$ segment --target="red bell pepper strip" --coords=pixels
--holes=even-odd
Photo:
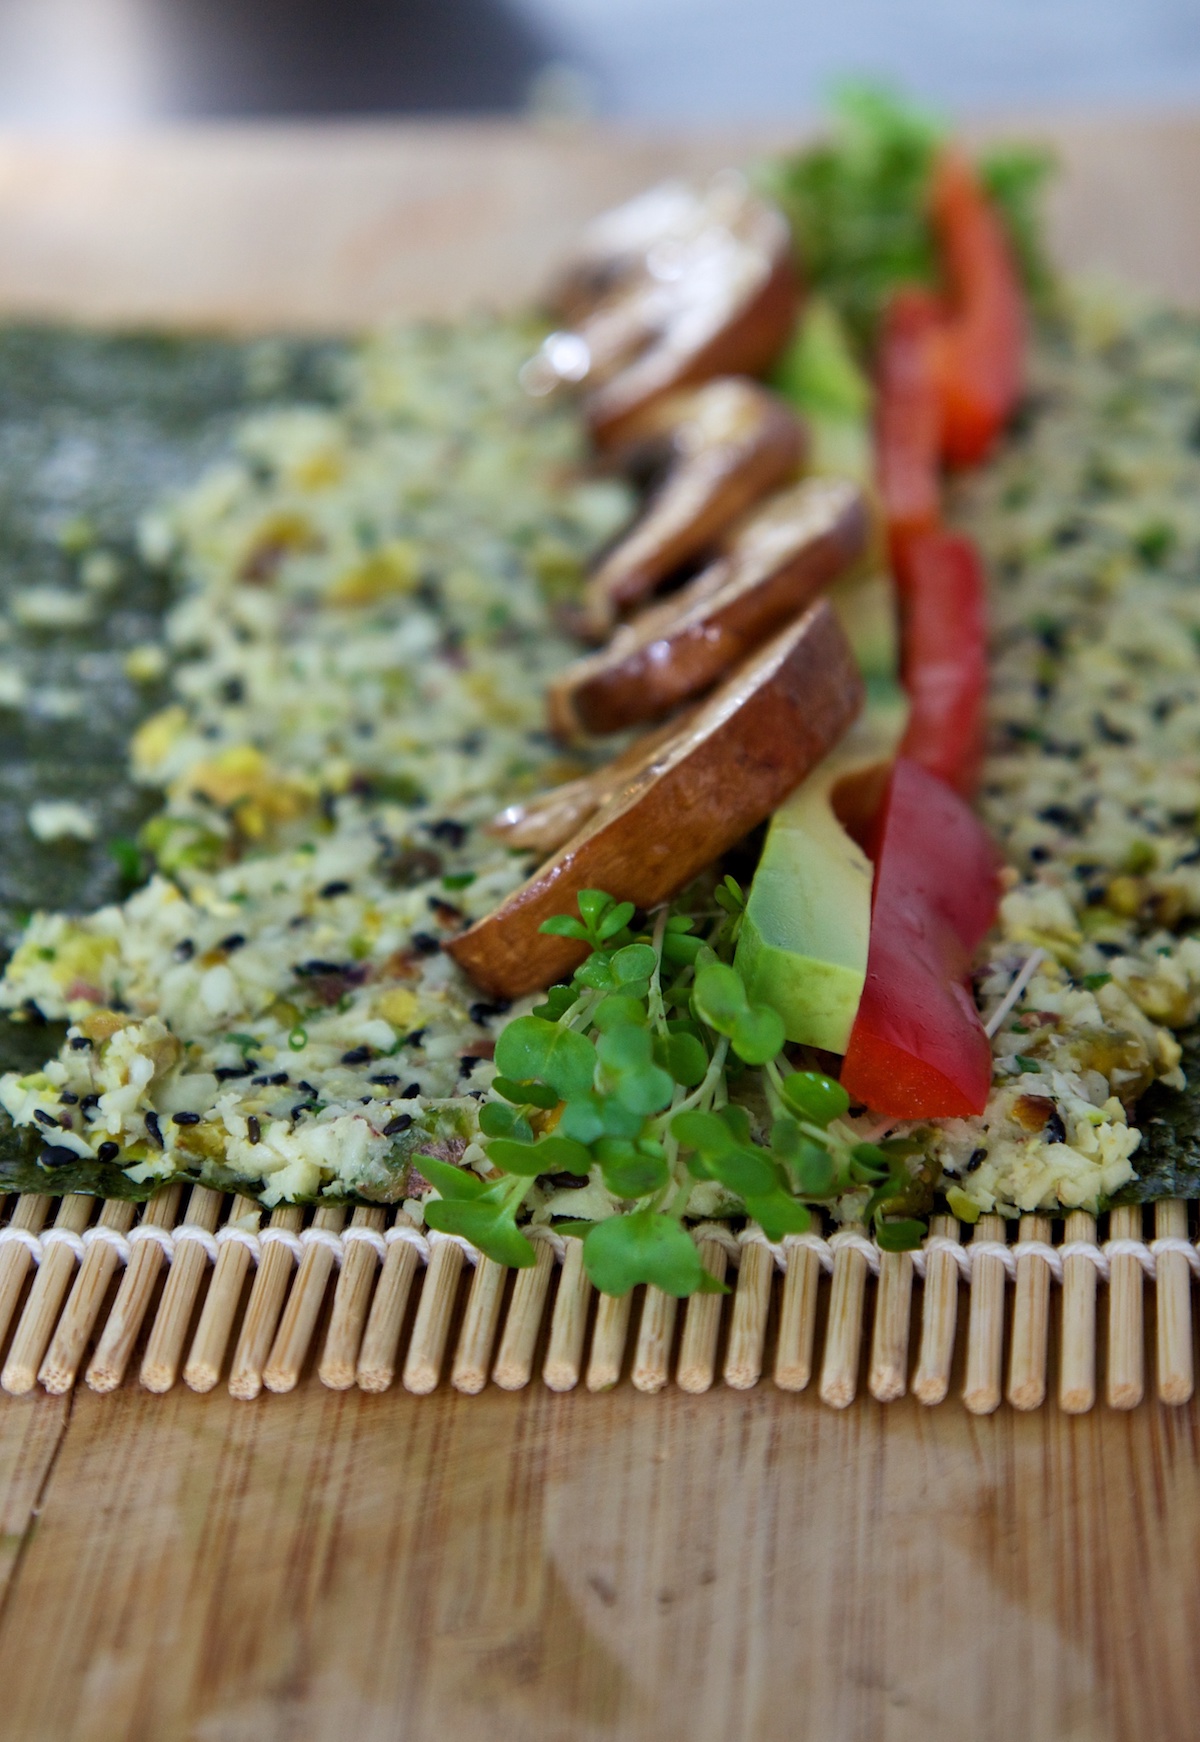
[[[992,1050],[965,981],[971,958],[995,918],[998,895],[996,850],[981,823],[949,787],[906,757],[899,757],[893,769],[878,824],[871,930],[865,985],[844,1060],[840,1081],[852,1097],[880,1114],[906,1119],[969,1116],[984,1110],[992,1078]]]
[[[953,466],[971,465],[984,458],[1016,407],[1023,389],[1026,328],[1022,290],[1001,219],[969,164],[957,152],[945,152],[935,168],[930,212],[950,290],[950,313],[934,343],[933,354],[941,407],[942,456]]]
[[[907,556],[908,581],[902,627],[902,676],[910,701],[909,722],[898,751],[969,799],[976,787],[983,756],[987,684],[986,583],[978,552],[969,537],[940,530],[910,540]]]
[[[875,434],[878,482],[892,571],[901,595],[907,590],[908,549],[913,539],[937,526],[940,515],[940,411],[938,385],[934,375],[933,344],[941,317],[935,299],[921,288],[909,287],[895,293],[886,308],[882,325],[876,388]]]

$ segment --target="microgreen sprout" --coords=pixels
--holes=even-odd
[[[559,1231],[582,1237],[587,1273],[600,1291],[618,1295],[643,1282],[676,1296],[724,1288],[705,1272],[686,1222],[693,1193],[702,1182],[715,1182],[733,1215],[740,1207],[773,1241],[810,1228],[811,1208],[853,1193],[882,1247],[899,1251],[918,1244],[925,1227],[910,1211],[925,1207],[909,1161],[920,1147],[911,1141],[864,1143],[848,1122],[849,1098],[837,1081],[817,1071],[788,1068],[783,1025],[773,1008],[753,1003],[732,960],[746,903],[738,883],[726,876],[701,911],[656,910],[646,931],[633,905],[592,889],[578,893],[578,915],[556,915],[541,930],[585,945],[588,952],[569,982],[551,987],[540,1004],[509,1022],[497,1038],[492,1096],[478,1111],[487,1176],[423,1155],[419,1166],[440,1195],[424,1206],[430,1227],[464,1236],[501,1264],[527,1267],[536,1256],[517,1219],[540,1177],[563,1173],[603,1185],[614,1211],[597,1222],[558,1222]]]

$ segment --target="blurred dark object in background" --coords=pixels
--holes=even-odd
[[[152,0],[154,27],[168,49],[161,100],[168,113],[182,116],[309,115],[513,110],[525,105],[538,70],[551,57],[530,26],[496,0]]]
[[[551,103],[556,87],[551,32],[502,0],[0,0],[0,123],[71,129],[115,126],[155,118],[512,112],[539,102],[539,78],[548,74]]]

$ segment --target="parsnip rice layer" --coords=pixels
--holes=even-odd
[[[410,1193],[412,1151],[433,1144],[471,1161],[502,1011],[482,1001],[439,948],[440,939],[495,905],[527,869],[479,828],[504,801],[572,774],[543,733],[543,685],[572,652],[554,628],[554,604],[631,509],[623,487],[583,478],[581,433],[571,411],[530,405],[515,383],[532,335],[516,323],[402,331],[357,349],[335,408],[298,407],[248,419],[230,458],[143,524],[143,549],[177,570],[180,598],[165,627],[176,699],[136,734],[134,771],[167,796],[148,836],[161,870],[130,899],[83,918],[37,914],[8,966],[0,1003],[71,1022],[67,1045],[39,1072],[0,1080],[0,1103],[48,1146],[120,1165],[138,1182],[180,1175],[258,1193],[264,1204],[346,1194],[391,1201]],[[956,493],[956,517],[981,541],[994,582],[993,739],[981,804],[1011,867],[1000,924],[975,978],[981,1010],[992,1013],[1035,950],[1041,963],[996,1034],[994,1092],[983,1117],[924,1128],[964,1211],[1093,1208],[1134,1177],[1139,1136],[1129,1117],[1154,1079],[1182,1087],[1176,1030],[1200,1012],[1200,587],[1200,326],[1189,317],[1078,306],[1039,348],[1029,414],[1004,453]],[[570,1193],[572,1214],[607,1214],[614,1206],[598,1183]]]

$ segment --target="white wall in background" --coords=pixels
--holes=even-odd
[[[552,36],[566,65],[579,69],[598,111],[630,118],[712,123],[789,118],[818,108],[832,80],[850,71],[884,77],[927,99],[950,106],[1013,106],[1054,103],[1177,101],[1200,97],[1200,0],[512,0],[519,10]]]

